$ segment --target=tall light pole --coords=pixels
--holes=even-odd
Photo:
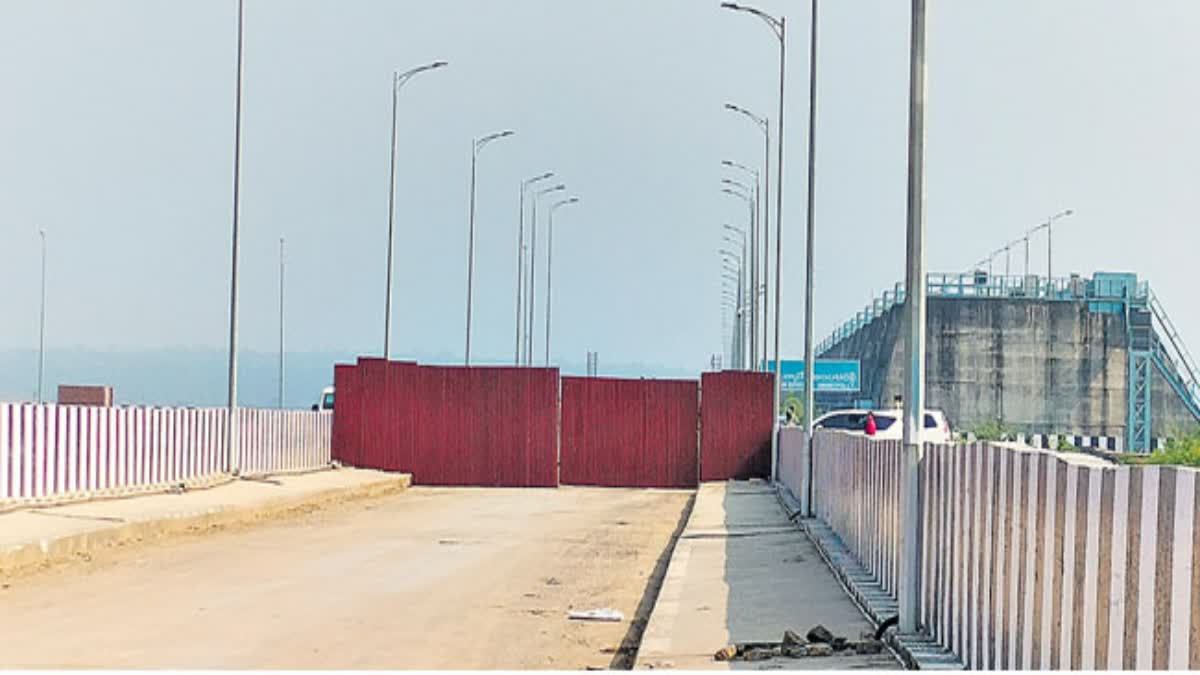
[[[746,336],[747,327],[746,323],[747,265],[749,260],[747,248],[748,244],[748,238],[745,230],[725,223],[723,227],[727,232],[737,235],[736,239],[727,235],[725,239],[726,243],[736,248],[740,248],[740,253],[735,253],[725,248],[720,252],[728,258],[725,264],[730,265],[736,263],[736,268],[729,271],[737,274],[738,315],[737,313],[738,345],[739,349],[735,368],[744,369],[749,364],[750,358]],[[750,333],[751,341],[754,333]]]
[[[722,183],[727,186],[722,192],[741,198],[747,202],[748,210],[748,232],[753,233],[756,223],[755,213],[756,207],[753,194],[747,185],[728,179],[723,179]],[[751,370],[755,369],[756,355],[756,343],[754,339],[756,324],[754,304],[752,300],[748,310],[748,327],[751,337],[748,343],[748,363]],[[754,267],[753,253],[751,253],[753,244],[751,237],[747,236],[748,248],[743,267],[746,269],[747,277],[746,284],[748,289],[752,284],[752,276],[751,271]]]
[[[809,97],[808,144],[806,247],[805,320],[804,355],[805,363],[805,401],[804,406],[806,435],[811,439],[814,431],[815,403],[814,308],[815,250],[815,131],[817,111],[817,66],[818,0],[811,0]]]
[[[536,191],[533,196],[531,219],[531,240],[529,261],[527,305],[527,321],[528,325],[525,336],[526,340],[526,364],[532,366],[533,360],[533,338],[535,315],[535,288],[537,216],[540,198],[546,195],[560,192],[566,189],[566,185],[561,183],[554,186]]]
[[[472,317],[474,262],[477,162],[480,151],[487,145],[493,141],[514,135],[514,131],[503,131],[475,139],[473,144],[470,193],[469,234],[468,243],[468,257],[465,345],[464,365],[470,366],[470,352]]]
[[[446,61],[438,61],[402,72],[394,71],[392,85],[392,114],[389,174],[388,228],[384,339],[383,358],[390,359],[391,331],[392,321],[393,265],[395,196],[397,141],[397,115],[399,92],[402,86],[414,76],[420,73],[447,66]]]
[[[919,626],[920,523],[919,474],[923,456],[921,433],[923,426],[926,326],[926,285],[923,247],[924,229],[924,125],[926,84],[925,45],[926,33],[925,0],[912,0],[910,47],[909,131],[908,136],[906,327],[907,328],[903,440],[905,452],[902,511],[902,555],[899,592],[899,633],[915,634]]]
[[[758,171],[737,162],[725,160],[721,163],[727,167],[740,170],[752,176],[754,180],[754,206],[753,217],[750,235],[750,255],[749,262],[750,266],[751,310],[751,341],[753,358],[752,370],[760,370],[757,342],[758,328],[760,321],[759,303],[758,299],[759,293],[758,265],[760,241],[759,236],[759,213],[761,209],[760,199],[761,195],[760,175]]]
[[[734,291],[727,291],[723,298],[727,308],[732,311],[732,317],[729,322],[729,365],[730,369],[737,370],[741,367],[738,361],[738,333],[740,321],[740,302]],[[725,279],[729,280],[734,277],[726,276]]]
[[[786,44],[786,18],[782,16],[777,19],[757,9],[731,2],[724,2],[721,6],[727,9],[751,14],[763,20],[770,28],[779,42],[779,66],[778,133],[776,138],[777,154],[776,177],[777,182],[775,219],[776,231],[775,243],[776,249],[774,339],[774,349],[775,357],[773,416],[775,422],[772,436],[771,479],[776,481],[778,465],[778,412],[780,407],[781,389],[780,327],[781,301],[782,224],[784,123]]]
[[[244,62],[243,44],[244,0],[238,0],[236,51],[237,60],[235,106],[235,121],[232,231],[231,246],[230,329],[228,376],[228,399],[229,419],[226,427],[227,437],[226,469],[231,475],[238,472],[238,423],[237,406],[238,294],[238,275],[240,244],[239,222],[240,218],[240,187],[242,151],[241,137],[242,131],[242,97]]]
[[[1011,277],[1011,251],[1012,247],[1019,243],[1019,240],[1008,243],[1004,248],[1006,256],[1005,277]]]
[[[278,402],[280,410],[285,407],[285,274],[285,239],[282,235],[279,239],[279,345],[278,368]]]
[[[47,251],[46,232],[44,228],[39,228],[38,232],[41,240],[41,295],[39,327],[39,347],[37,389],[37,400],[39,404],[44,402],[44,374],[45,352],[45,327],[46,305],[46,277]]]
[[[736,294],[734,328],[731,347],[732,353],[732,367],[736,370],[743,369],[744,351],[744,328],[743,311],[744,305],[742,295],[742,275],[740,268],[736,275],[728,270],[724,273],[723,278],[734,283],[736,287],[735,296]]]
[[[757,115],[735,104],[725,103],[726,109],[743,115],[755,123],[764,136],[764,152],[762,182],[763,192],[761,235],[759,246],[761,253],[763,302],[762,325],[762,352],[764,359],[768,353],[768,323],[771,307],[766,289],[770,282],[769,259],[770,205],[771,164],[770,159],[770,127],[769,118]]]
[[[527,190],[530,186],[553,177],[553,172],[546,173],[527,179],[521,183],[520,196],[520,208],[518,246],[516,303],[516,328],[514,365],[519,366],[522,362],[522,330],[525,323],[522,304],[525,285],[524,280],[525,260],[524,256],[525,246],[524,240],[525,200]]]
[[[1028,259],[1028,237],[1043,229],[1047,230],[1047,245],[1048,249],[1047,266],[1048,271],[1047,276],[1048,288],[1052,281],[1052,225],[1058,220],[1065,217],[1070,216],[1074,213],[1072,209],[1067,209],[1048,218],[1046,222],[1034,228],[1026,235],[1027,251],[1027,261]]]
[[[566,206],[579,203],[580,199],[576,197],[572,197],[555,202],[548,211],[547,275],[546,294],[545,358],[544,365],[549,368],[550,362],[552,291],[552,260],[553,248],[554,214],[558,209]]]

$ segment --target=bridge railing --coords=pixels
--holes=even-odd
[[[95,407],[49,404],[0,403],[0,508],[36,503],[135,494],[180,485],[200,485],[227,477],[229,410],[223,408]],[[316,469],[329,466],[332,414],[304,411],[242,409],[238,410],[239,454],[237,465],[240,474],[265,474]]]
[[[1193,567],[1200,516],[1198,471],[1184,467],[1102,466],[1066,460],[1054,453],[978,443],[967,445],[926,445],[920,471],[920,518],[919,615],[923,633],[976,669],[1195,669],[1200,667],[1200,650],[1191,649],[1191,635],[1200,630],[1199,567]],[[813,511],[894,602],[897,597],[901,523],[900,496],[904,450],[898,441],[880,441],[838,432],[819,432],[813,440]],[[807,451],[802,445],[782,443],[781,466],[798,460],[790,454]]]

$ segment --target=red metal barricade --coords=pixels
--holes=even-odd
[[[773,374],[725,370],[719,373],[704,373],[701,382],[701,481],[717,481],[733,479],[770,478],[770,445],[774,426],[773,407]]]
[[[563,377],[562,382],[561,481],[565,484],[616,487],[688,488],[697,485],[698,421],[698,390],[696,381],[651,380]]]
[[[454,486],[548,487],[557,485],[557,369],[437,367],[363,357],[356,366],[335,367],[336,402],[333,458],[355,466],[412,473],[416,484]]]

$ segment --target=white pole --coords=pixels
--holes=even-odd
[[[279,300],[279,332],[278,383],[279,389],[278,398],[280,410],[285,408],[285,238],[281,236],[279,240],[280,247],[279,258],[279,273],[280,277],[279,284],[280,293]]]
[[[240,213],[240,170],[242,155],[242,96],[244,63],[243,44],[244,0],[238,0],[237,39],[237,64],[235,110],[235,133],[233,195],[230,317],[229,365],[228,372],[228,398],[229,420],[227,427],[227,440],[228,456],[226,460],[227,471],[235,474],[238,470],[237,378],[238,322],[238,274],[240,243],[239,225]]]
[[[39,404],[44,402],[44,374],[45,352],[45,326],[46,304],[46,274],[47,254],[46,233],[44,229],[39,228],[39,233],[41,240],[41,292],[39,342],[37,398]]]
[[[910,59],[910,94],[908,150],[906,316],[907,330],[903,441],[905,446],[904,493],[901,515],[903,525],[901,570],[899,592],[899,631],[910,635],[919,631],[920,549],[920,470],[923,460],[922,436],[924,400],[926,305],[923,248],[924,226],[924,188],[923,165],[924,160],[925,58],[925,0],[912,0]]]

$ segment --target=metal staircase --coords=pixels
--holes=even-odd
[[[1141,302],[1132,302],[1128,309],[1130,387],[1129,396],[1128,449],[1133,452],[1149,452],[1151,448],[1152,420],[1152,371],[1157,370],[1176,394],[1183,406],[1200,423],[1200,372],[1175,326],[1154,294],[1147,288]]]
[[[1195,418],[1200,422],[1200,371],[1173,323],[1152,291],[1149,295],[1149,308],[1156,322],[1153,348],[1155,364]],[[1165,342],[1160,336],[1165,337]]]

